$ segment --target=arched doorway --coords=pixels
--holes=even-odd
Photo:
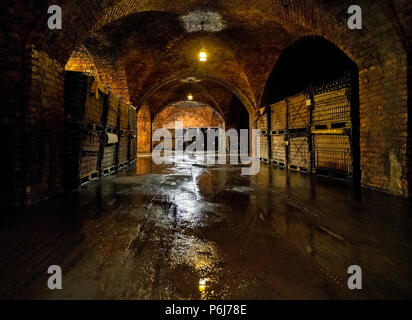
[[[287,152],[286,161],[290,155],[290,150],[294,145],[292,137],[296,137],[296,141],[308,141],[307,156],[311,158],[310,171],[323,172],[329,174],[333,172],[333,177],[343,177],[339,173],[343,173],[352,180],[357,191],[361,183],[359,129],[359,73],[357,65],[341,50],[336,46],[322,37],[312,36],[302,38],[286,48],[277,61],[268,79],[262,98],[262,104],[271,105],[285,100],[285,122],[287,137],[285,137]],[[289,121],[300,117],[300,114],[290,115],[297,110],[292,104],[299,99],[299,93],[303,98],[300,103],[304,110],[307,106],[307,128],[298,128],[290,126]],[[347,111],[347,120],[342,120],[342,113]],[[299,145],[295,148],[299,151],[303,148]],[[272,116],[276,116],[272,108]]]
[[[166,129],[171,131],[173,139],[171,145],[175,148],[175,140],[176,136],[174,131],[177,125],[181,126],[184,131],[191,129],[199,130],[203,133],[204,140],[202,144],[205,150],[207,146],[207,133],[209,129],[225,129],[225,122],[223,117],[220,112],[208,105],[199,102],[181,101],[169,105],[164,108],[155,116],[152,127],[153,131],[160,129]],[[184,148],[190,144],[188,143],[184,143]]]

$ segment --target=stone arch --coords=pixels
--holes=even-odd
[[[195,101],[196,104],[202,104],[212,109],[223,123],[225,123],[225,120],[223,115],[222,114],[221,110],[202,101]],[[155,121],[158,115],[159,114],[166,109],[177,104],[181,104],[186,102],[188,102],[184,100],[180,100],[178,101],[174,101],[168,104],[157,111],[153,118],[153,122]]]
[[[167,78],[160,83],[154,86],[147,91],[138,102],[137,105],[143,105],[146,100],[156,91],[172,82],[192,76],[204,80],[210,81],[220,85],[225,88],[232,92],[242,102],[249,113],[254,115],[255,111],[255,108],[250,100],[240,89],[233,85],[220,79],[214,78],[204,74],[183,73]]]
[[[267,80],[261,100],[263,105],[269,105],[295,95],[306,90],[312,86],[318,86],[349,76],[351,80],[352,104],[351,112],[352,116],[351,136],[352,146],[352,169],[354,186],[358,189],[361,182],[360,166],[361,167],[360,159],[359,108],[359,73],[358,66],[341,50],[331,42],[322,37],[316,36],[310,36],[298,39],[282,52]]]
[[[355,62],[351,59],[336,45],[321,36],[306,36],[296,40],[283,50],[281,54],[273,66],[269,74],[260,100],[262,105],[264,105],[276,102],[305,90],[311,85],[319,85],[344,77],[347,71],[351,71],[358,78],[359,69]]]
[[[178,103],[170,104],[164,108],[159,112],[157,114],[153,120],[153,130],[158,129],[177,120],[189,120],[190,125],[183,124],[187,127],[194,128],[200,127],[204,128],[211,127],[218,127],[223,128],[225,123],[223,118],[218,111],[211,107],[207,105],[201,106],[200,104],[197,106],[189,106],[181,105]]]

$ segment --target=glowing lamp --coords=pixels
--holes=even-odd
[[[208,58],[208,55],[205,49],[203,47],[199,53],[199,60],[202,62],[206,62]]]
[[[189,94],[187,98],[188,98],[189,101],[193,101],[193,95],[191,94]]]
[[[205,292],[207,287],[207,281],[210,279],[205,278],[207,279],[200,279],[199,284],[199,291],[201,292]]]

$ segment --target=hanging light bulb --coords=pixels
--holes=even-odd
[[[199,60],[202,62],[206,62],[208,58],[208,55],[206,50],[204,46],[199,53]]]
[[[199,53],[199,60],[202,62],[206,62],[208,59],[208,54],[205,47],[203,40],[202,38],[202,48]],[[201,22],[202,33],[204,32],[205,18],[205,16]],[[204,2],[204,7],[205,7],[205,3]],[[205,9],[204,8],[204,13],[205,11]]]
[[[187,98],[188,98],[189,101],[193,101],[193,95],[190,93],[189,93]]]

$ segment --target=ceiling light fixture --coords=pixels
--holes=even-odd
[[[202,48],[199,53],[199,60],[202,62],[206,62],[208,58],[208,55],[205,47],[203,44]]]
[[[187,98],[189,101],[193,101],[193,95],[190,93],[189,93]]]
[[[202,38],[202,47],[199,53],[199,58],[200,62],[206,62],[208,59],[208,54]],[[206,4],[205,0],[204,0],[203,5],[203,18],[201,22],[201,28],[203,34],[204,32],[204,28],[206,17]]]

